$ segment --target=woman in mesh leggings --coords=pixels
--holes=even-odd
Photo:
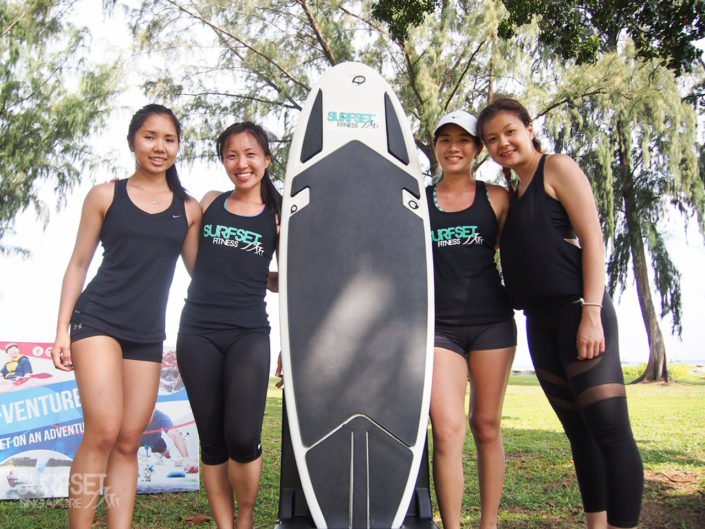
[[[478,133],[493,159],[505,168],[513,170],[520,179],[512,201],[500,242],[502,268],[508,295],[515,308],[523,309],[526,315],[528,343],[538,379],[570,442],[588,529],[631,528],[638,525],[643,485],[643,470],[640,455],[631,431],[618,348],[617,322],[611,299],[605,291],[605,253],[597,211],[590,184],[586,176],[571,158],[563,154],[545,155],[540,150],[529,114],[521,104],[511,99],[497,99],[481,112],[478,122]]]

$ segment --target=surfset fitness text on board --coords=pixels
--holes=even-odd
[[[380,127],[375,121],[375,114],[367,113],[343,112],[332,112],[328,112],[328,121],[336,123],[337,127],[350,128],[370,128],[375,129]]]

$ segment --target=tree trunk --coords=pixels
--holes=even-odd
[[[662,380],[666,382],[672,381],[668,368],[665,345],[651,295],[645,249],[636,207],[636,199],[634,195],[633,180],[631,174],[625,175],[623,191],[626,218],[634,273],[640,307],[647,334],[649,345],[649,358],[645,372],[632,383],[643,381],[648,382]]]

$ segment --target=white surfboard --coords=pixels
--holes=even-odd
[[[400,104],[387,82],[369,66],[353,62],[340,64],[323,74],[304,105],[290,150],[283,203],[280,245],[280,295],[282,356],[288,424],[299,477],[314,524],[321,528],[400,528],[408,509],[426,442],[433,358],[433,275],[428,214],[421,171],[411,131]]]

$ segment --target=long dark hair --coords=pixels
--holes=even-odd
[[[232,124],[220,134],[216,141],[216,149],[219,160],[223,163],[224,157],[224,151],[227,141],[230,137],[243,132],[247,132],[255,139],[262,149],[265,155],[271,159],[272,154],[270,149],[268,136],[263,128],[250,121],[245,121]],[[261,197],[264,204],[277,215],[281,215],[282,196],[272,182],[268,169],[265,169],[261,184]]]
[[[484,126],[499,113],[506,112],[514,114],[527,128],[532,122],[531,116],[525,107],[518,101],[514,99],[506,97],[497,97],[480,112],[477,121],[477,130],[479,138],[485,143],[484,130]],[[511,169],[503,167],[502,172],[508,187],[512,190],[513,186],[511,180]],[[532,141],[534,148],[541,153],[543,152],[540,142],[534,137]]]
[[[137,131],[140,129],[148,117],[155,114],[168,116],[172,121],[176,130],[179,143],[181,142],[181,124],[171,109],[159,104],[148,104],[140,109],[133,115],[128,128],[128,133],[127,137],[130,148],[134,147],[134,142]],[[189,198],[185,189],[181,184],[175,164],[174,164],[166,170],[166,180],[171,191],[178,197],[184,200]]]

